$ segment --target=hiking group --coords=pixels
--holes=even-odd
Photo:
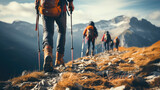
[[[72,11],[74,11],[74,9],[73,0],[36,0],[35,3],[35,8],[37,12],[36,31],[38,28],[39,15],[41,14],[43,25],[43,45],[44,57],[43,70],[46,72],[52,72],[53,70],[53,57],[52,53],[53,45],[54,25],[54,20],[57,24],[58,28],[58,35],[57,42],[56,53],[55,66],[59,66],[61,65],[65,66],[63,58],[64,56],[65,45],[66,31],[66,12],[70,11],[71,17],[72,15]],[[92,43],[92,48],[91,53],[92,57],[94,54],[95,44],[95,40],[98,36],[97,28],[96,28],[94,23],[92,20],[87,27],[85,29],[83,33],[83,38],[86,38],[88,46],[86,52],[86,56],[90,55],[89,54],[90,48],[90,43]],[[111,40],[111,37],[108,31],[106,32],[105,32],[102,38],[103,43],[104,41],[105,50],[106,48],[106,43],[107,45],[107,50],[109,50],[109,45],[111,41],[111,47],[113,51],[113,40]],[[118,51],[118,49],[119,41],[118,36],[114,41],[115,44]],[[39,63],[40,61],[40,48],[39,50]],[[71,27],[72,25],[72,16],[71,18]],[[72,26],[71,28],[71,36],[72,34]],[[39,30],[38,32],[38,39],[39,37]],[[40,63],[39,65],[39,70],[40,68]],[[73,45],[72,48],[71,48],[73,51]],[[68,5],[68,10],[67,8]],[[71,43],[73,44],[73,42]]]
[[[106,51],[106,48],[109,53],[110,48],[109,50],[109,46],[113,52],[113,46],[115,45],[117,52],[118,50],[118,48],[120,41],[118,37],[114,37],[116,38],[113,40],[111,38],[111,34],[110,36],[109,31],[105,31],[101,40],[103,43],[102,44],[104,47]],[[107,44],[107,45],[106,46],[106,44]],[[102,48],[103,48],[103,47],[102,46]]]

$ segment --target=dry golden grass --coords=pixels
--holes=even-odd
[[[144,81],[139,78],[135,77],[137,78],[132,78],[134,77],[130,78],[119,78],[111,80],[110,81],[115,87],[123,85],[127,86],[128,89],[127,90],[131,89],[136,90],[146,90],[144,89],[149,88],[149,84],[148,83]]]
[[[133,71],[137,68],[133,67],[120,67],[119,69],[123,71]]]
[[[110,80],[110,81],[115,87],[123,85],[127,86],[131,86],[133,79],[134,78],[128,78],[130,79],[125,78],[121,79],[123,78],[116,78],[118,79]]]
[[[129,51],[125,53],[118,56],[118,55],[109,56],[109,60],[106,59],[108,58],[98,58],[98,53],[94,61],[99,63],[96,64],[98,65],[96,66],[101,67],[99,71],[108,70],[112,69],[111,70],[116,72],[116,71],[120,70],[125,71],[133,71],[138,69],[135,67],[139,67],[146,66],[153,61],[157,60],[155,59],[160,59],[160,41],[158,41],[158,42],[154,44],[149,47],[140,48],[134,47],[127,48],[123,47],[121,47],[120,46],[119,51]],[[75,83],[78,83],[83,86],[86,87],[97,89],[102,89],[107,88],[104,83],[105,82],[109,83],[108,82],[107,80],[94,74],[95,73],[87,73],[83,74],[76,74],[69,77],[73,77],[71,78],[66,78],[66,83],[69,83],[64,85],[70,86],[74,86]],[[118,79],[113,79],[109,82],[111,83],[115,86],[119,86],[124,85],[131,87],[134,87],[134,85],[140,87],[142,86],[139,86],[135,83],[139,83],[143,85],[145,88],[145,85],[144,85],[138,81],[138,79],[136,79],[130,78],[132,79],[124,78],[116,78]],[[129,58],[133,58],[133,60],[135,63],[136,64],[120,63],[119,62],[119,67],[116,67],[108,68],[108,65],[107,65],[113,58],[117,58],[111,63],[115,64],[121,59],[127,61],[129,61]],[[154,82],[152,82],[152,86],[156,86],[159,85],[158,79],[160,82],[159,78],[154,80],[156,81]],[[145,74],[147,75],[149,71],[148,71],[140,73],[141,74]],[[94,69],[93,67],[89,67],[87,68],[95,70]],[[83,79],[80,77],[87,77],[87,79]],[[86,57],[82,58],[85,59],[89,59]],[[62,83],[57,83],[60,84],[64,84]],[[61,86],[63,85],[58,85]],[[97,85],[99,86],[94,86]],[[142,69],[141,67],[140,69]],[[144,69],[143,71],[145,71]]]
[[[69,62],[64,65],[68,66],[72,66],[72,61],[69,61]]]
[[[65,69],[65,71],[72,72],[73,71],[72,67],[69,67]]]
[[[130,67],[135,66],[133,64],[125,63],[120,63],[119,66],[122,67]]]
[[[12,83],[12,85],[14,85],[27,81],[39,81],[37,80],[44,76],[44,73],[42,72],[33,72],[31,73],[30,73],[26,75],[14,78],[10,80]]]
[[[77,83],[81,85],[86,88],[93,88],[97,90],[103,89],[109,87],[111,87],[111,85],[106,79],[99,76],[93,73],[85,73],[81,74],[71,73],[64,73],[62,76],[62,78],[60,82],[58,82],[55,88],[57,90],[64,90],[66,86],[67,87],[75,87],[76,82]]]
[[[108,70],[108,66],[106,66],[108,65],[104,66],[102,68],[101,67],[99,71],[101,71]]]
[[[134,65],[126,63],[120,63],[118,69],[122,70],[123,71],[131,71],[136,70],[136,66],[135,68]]]
[[[65,87],[75,87],[76,80],[78,80],[77,74],[75,73],[67,72],[69,73],[64,73],[60,82],[58,82],[55,88],[55,90],[65,90]]]
[[[121,58],[121,59],[126,60],[128,60],[128,58],[134,58],[134,61],[136,65],[140,66],[144,66],[148,64],[149,62],[153,61],[158,58],[160,58],[160,41],[158,41],[158,42],[154,44],[149,47],[141,48],[134,47],[128,48],[123,48],[124,51],[130,51],[124,54],[123,55]]]
[[[37,85],[32,83],[28,83],[26,84],[21,86],[20,89],[21,90],[32,90],[30,89],[34,88],[35,85]]]

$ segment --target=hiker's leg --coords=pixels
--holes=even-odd
[[[90,46],[90,42],[91,42],[89,38],[87,41],[88,46],[86,52],[86,56],[90,55],[89,54]]]
[[[58,31],[57,44],[57,52],[61,53],[59,54],[64,54],[65,46],[66,30],[66,13],[62,13],[60,17],[56,19],[56,22],[58,26]]]
[[[104,45],[106,51],[106,42],[104,42]]]
[[[53,42],[54,26],[54,18],[53,17],[43,16],[42,15],[43,27],[43,43],[44,57],[43,70],[46,72],[52,72],[53,70],[53,58],[52,54]]]
[[[107,42],[107,49],[109,52],[109,42]]]
[[[117,50],[118,52],[119,44],[119,43],[117,43]]]
[[[94,52],[95,44],[95,39],[93,39],[92,42],[92,47],[91,56],[94,56]]]
[[[118,51],[118,43],[116,43],[116,48]]]
[[[43,16],[42,14],[43,28],[43,48],[47,45],[51,46],[53,49],[53,41],[54,27],[54,18],[53,17]]]
[[[88,48],[86,49],[90,50],[90,44],[91,40],[89,39],[87,40]]]
[[[95,39],[93,39],[92,42],[92,51],[94,51],[95,45]]]
[[[60,17],[56,18],[55,20],[58,26],[58,30],[57,45],[56,55],[55,66],[57,66],[61,65],[65,66],[64,63],[63,57],[64,57],[65,44],[66,32],[66,14],[67,13],[63,12]]]

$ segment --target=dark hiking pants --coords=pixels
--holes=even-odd
[[[105,51],[107,49],[108,51],[109,49],[109,42],[104,42]],[[107,48],[106,49],[106,44],[107,44]]]
[[[66,13],[62,13],[60,17],[56,18],[42,15],[43,27],[43,49],[46,45],[50,45],[53,49],[53,43],[54,27],[54,20],[57,24],[58,26],[58,30],[57,45],[57,52],[61,53],[59,54],[64,54],[65,39],[66,31]]]
[[[118,49],[119,43],[116,43],[115,45],[116,49]]]
[[[113,47],[114,43],[111,43],[110,47],[113,51]]]
[[[113,45],[109,47],[112,49],[113,51]]]
[[[95,45],[95,39],[88,39],[87,43],[88,45],[88,50],[90,50],[90,43],[92,43],[92,51],[94,51]]]

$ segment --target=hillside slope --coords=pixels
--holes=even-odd
[[[105,52],[103,52],[91,57],[91,56],[80,58],[74,60],[73,68],[71,68],[72,62],[68,62],[65,67],[59,66],[61,67],[57,67],[53,73],[36,72],[30,73],[27,74],[19,77],[14,78],[5,82],[0,82],[0,87],[6,89],[30,89],[35,90],[39,89],[62,90],[70,89],[68,90],[94,90],[109,89],[113,90],[115,89],[120,90],[129,89],[144,90],[148,89],[149,90],[151,89],[156,90],[160,89],[160,51],[160,41],[159,41],[154,44],[148,47],[139,48],[137,47],[132,47],[128,48],[120,47],[120,51],[110,51],[109,53]]]
[[[11,24],[6,23],[2,22],[0,22],[0,43],[0,53],[1,51],[0,58],[1,61],[0,66],[0,80],[6,80],[15,76],[16,76],[20,75],[20,71],[21,72],[24,70],[35,70],[37,67],[38,69],[37,61],[35,61],[37,58],[37,43],[36,45],[37,40],[36,35],[36,31],[34,31],[34,27],[35,25],[27,23],[28,22],[14,22]]]

